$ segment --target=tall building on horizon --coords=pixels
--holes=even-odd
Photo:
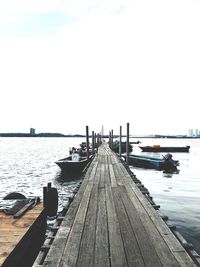
[[[30,135],[35,135],[35,129],[34,128],[30,128]]]
[[[191,137],[196,136],[200,136],[200,132],[199,129],[189,129],[189,136]]]

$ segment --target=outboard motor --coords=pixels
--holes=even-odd
[[[172,154],[168,153],[163,157],[167,160],[171,160],[172,158]]]

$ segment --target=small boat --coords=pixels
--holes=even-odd
[[[128,143],[133,144],[138,144],[142,143],[138,140],[139,141],[131,141]]]
[[[88,159],[86,156],[79,156],[79,154],[75,153],[72,154],[65,158],[63,158],[55,162],[61,169],[64,173],[74,176],[75,175],[80,175],[83,171],[84,169],[91,160],[93,156],[91,154]]]
[[[189,152],[190,146],[166,146],[154,145],[152,146],[139,146],[142,151],[145,152]]]
[[[112,149],[115,153],[119,153],[119,147],[120,143],[119,140],[115,140],[113,143]],[[126,142],[121,142],[121,153],[125,153],[126,151]],[[129,142],[129,152],[132,152],[133,149],[131,144]]]
[[[178,160],[174,160],[172,159],[172,155],[169,153],[164,156],[158,158],[154,157],[145,156],[129,154],[129,164],[138,167],[147,168],[160,170],[169,171],[177,171],[177,166],[179,165],[179,161]],[[127,156],[126,155],[122,155],[122,157],[126,159]]]

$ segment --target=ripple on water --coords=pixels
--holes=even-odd
[[[0,162],[0,184],[0,198],[13,191],[19,191],[27,196],[38,196],[42,197],[42,189],[49,182],[58,189],[59,195],[59,210],[66,205],[68,198],[72,196],[74,191],[80,180],[68,182],[63,180],[59,180],[60,170],[55,161],[60,158],[64,158],[68,154],[69,148],[73,146],[77,147],[86,138],[0,138],[0,149],[1,153]],[[199,235],[200,231],[200,189],[199,185],[200,181],[200,170],[199,166],[200,150],[200,144],[199,140],[183,139],[141,139],[142,145],[152,145],[156,143],[166,145],[170,143],[170,145],[191,145],[190,153],[174,153],[173,158],[180,161],[180,166],[177,168],[181,171],[177,174],[164,174],[163,172],[154,170],[147,170],[139,168],[133,168],[133,171],[149,191],[155,202],[161,206],[161,212],[169,217],[188,240],[192,240],[196,248],[200,253],[200,239]],[[134,154],[142,154],[139,147],[134,146]]]

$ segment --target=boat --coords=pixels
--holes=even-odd
[[[57,205],[57,192],[56,188],[50,188],[49,185],[45,195],[45,201],[41,202],[39,197],[35,197],[27,198],[22,194],[18,192],[12,192],[7,195],[1,200],[0,211],[0,267],[31,267],[43,244],[46,236],[47,224],[47,216],[51,215],[55,216],[54,210],[57,214],[57,207],[55,208],[55,204]]]
[[[119,153],[119,147],[120,143],[119,140],[116,140],[113,142],[112,149],[115,153]],[[121,153],[125,153],[126,151],[126,142],[121,142]],[[133,149],[131,144],[129,142],[129,152],[132,152]]]
[[[83,171],[87,165],[91,160],[93,156],[91,155],[89,155],[89,158],[85,156],[79,156],[79,154],[77,153],[72,153],[72,154],[65,158],[63,158],[55,162],[60,168],[61,168],[62,172],[66,173],[66,174],[74,176],[74,175],[78,175],[82,174]]]
[[[128,143],[133,144],[138,144],[142,143],[138,140],[139,141],[131,141]]]
[[[172,154],[169,153],[159,158],[155,157],[151,157],[147,156],[130,154],[129,157],[129,164],[134,166],[139,167],[153,169],[162,170],[171,172],[172,171],[177,171],[177,166],[179,166],[179,161],[177,160],[173,160],[172,158]],[[127,155],[122,155],[122,157],[126,160]]]
[[[152,146],[139,146],[142,151],[145,152],[189,152],[190,146],[166,146],[154,145]]]

